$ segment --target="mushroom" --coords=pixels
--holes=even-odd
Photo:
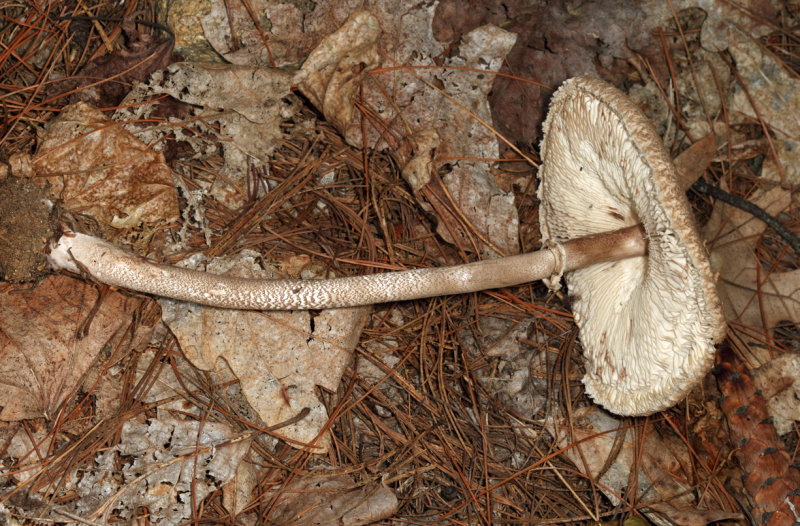
[[[153,263],[91,236],[67,231],[52,245],[47,258],[52,269],[83,273],[104,284],[150,294],[224,308],[271,310],[335,308],[464,293],[525,283],[566,273],[587,364],[586,389],[596,402],[621,415],[648,414],[670,406],[682,397],[711,366],[715,342],[723,336],[724,324],[708,261],[695,229],[687,200],[679,188],[674,168],[657,134],[642,113],[624,94],[599,79],[580,78],[567,81],[555,94],[544,129],[540,175],[541,229],[547,246],[537,252],[449,267],[411,270],[325,280],[256,280],[221,276]]]
[[[714,344],[724,338],[726,326],[707,254],[696,230],[688,202],[666,148],[648,119],[626,95],[603,81],[591,78],[577,78],[567,81],[552,98],[540,150],[543,161],[540,171],[540,228],[544,242],[559,243],[569,239],[641,224],[648,240],[648,256],[595,265],[565,275],[587,367],[583,383],[592,399],[617,415],[641,415],[667,408],[679,400],[706,374],[713,364]]]

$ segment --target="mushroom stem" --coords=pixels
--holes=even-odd
[[[616,231],[584,237],[535,252],[455,266],[421,269],[321,280],[279,279],[253,279],[224,276],[159,264],[131,254],[97,238],[79,233],[65,233],[52,247],[48,259],[52,269],[86,273],[101,283],[144,293],[223,308],[266,310],[297,310],[346,307],[464,293],[522,284],[599,263],[646,255],[647,245],[643,229],[638,225]]]

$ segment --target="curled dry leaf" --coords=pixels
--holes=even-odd
[[[120,293],[110,292],[103,297],[96,312],[91,312],[98,300],[97,290],[93,285],[63,275],[48,277],[33,289],[24,291],[8,290],[0,296],[0,420],[19,420],[43,417],[54,418],[65,400],[75,389],[81,377],[105,346],[115,347],[124,336],[139,300]]]
[[[718,289],[727,320],[732,324],[741,325],[770,334],[779,321],[800,322],[800,270],[780,272],[771,272],[759,262],[756,249],[766,225],[748,213],[716,201],[710,219],[702,231],[710,250],[710,260],[713,270],[719,273]],[[790,192],[777,187],[751,200],[769,214],[775,216],[790,205]]]
[[[224,359],[241,382],[242,390],[249,403],[267,425],[272,426],[292,419],[307,407],[311,412],[299,421],[281,428],[277,433],[292,440],[308,443],[316,439],[328,420],[327,411],[314,392],[316,386],[335,391],[370,312],[369,308],[334,309],[314,313],[306,311],[264,313],[211,308],[189,303],[161,299],[164,320],[176,336],[185,355],[196,367],[206,370],[216,369],[220,358]],[[265,272],[255,262],[253,256],[243,256],[234,260],[214,260],[205,267],[208,272],[254,278],[276,278],[275,272]],[[317,453],[327,451],[330,441],[327,433],[316,442]]]
[[[467,34],[442,64],[436,61],[446,50],[432,37],[431,24],[434,6],[423,7],[403,2],[394,10],[355,11],[335,33],[325,39],[310,55],[297,77],[300,89],[354,146],[399,149],[402,164],[413,163],[405,172],[422,204],[442,218],[437,232],[448,242],[457,242],[470,251],[474,245],[468,238],[470,229],[491,242],[494,248],[479,243],[486,254],[518,252],[518,222],[512,194],[499,189],[491,173],[492,160],[499,157],[498,140],[490,129],[491,117],[487,97],[503,59],[515,42],[515,35],[494,26],[484,26]],[[388,67],[407,65],[409,69],[401,68],[365,77],[377,65]],[[354,97],[360,94],[368,118],[356,111]],[[432,173],[443,172],[443,187],[430,183]],[[420,173],[420,168],[431,170],[430,174]]]
[[[15,154],[9,161],[15,175],[31,177],[48,182],[52,188],[51,194],[61,201],[66,210],[90,215],[106,228],[135,228],[141,225],[174,221],[178,218],[178,204],[170,169],[165,162],[163,155],[138,140],[121,126],[90,105],[80,102],[64,107],[59,116],[46,124],[40,138],[36,155],[31,159],[25,154]]]
[[[322,111],[328,121],[343,132],[352,126],[356,113],[354,99],[367,75],[380,63],[378,40],[381,35],[381,29],[378,19],[367,11],[355,11],[337,31],[324,38],[308,57],[296,77],[295,81],[300,89],[318,109]]]

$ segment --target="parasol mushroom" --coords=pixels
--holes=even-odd
[[[543,139],[540,196],[542,200],[542,232],[548,246],[537,252],[445,268],[420,269],[327,280],[255,280],[215,275],[153,263],[86,234],[67,232],[52,244],[48,257],[51,269],[87,274],[99,282],[126,289],[223,308],[271,310],[334,308],[470,292],[520,284],[566,273],[587,362],[586,389],[595,401],[622,415],[649,414],[677,402],[711,366],[714,342],[722,336],[724,324],[708,261],[693,225],[689,205],[678,186],[673,165],[649,122],[626,96],[608,84],[595,79],[581,78],[568,81],[554,96]]]
[[[652,124],[626,95],[603,81],[591,78],[577,78],[567,81],[553,97],[544,127],[541,155],[544,161],[540,170],[540,227],[544,241],[559,243],[569,239],[641,224],[648,240],[648,256],[595,265],[565,275],[585,357],[586,373],[583,381],[588,394],[599,404],[620,415],[648,414],[675,404],[706,374],[713,364],[714,344],[724,337],[726,327],[707,254],[696,230],[690,208],[671,160]]]

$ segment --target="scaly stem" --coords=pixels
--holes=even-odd
[[[522,284],[598,263],[646,255],[647,245],[640,225],[620,230],[572,240],[563,245],[525,254],[448,267],[430,268],[321,280],[280,279],[276,280],[229,277],[154,263],[115,247],[107,242],[82,234],[64,234],[48,255],[52,268],[86,273],[99,282],[134,291],[222,308],[265,310],[297,310],[347,307],[472,292]]]

